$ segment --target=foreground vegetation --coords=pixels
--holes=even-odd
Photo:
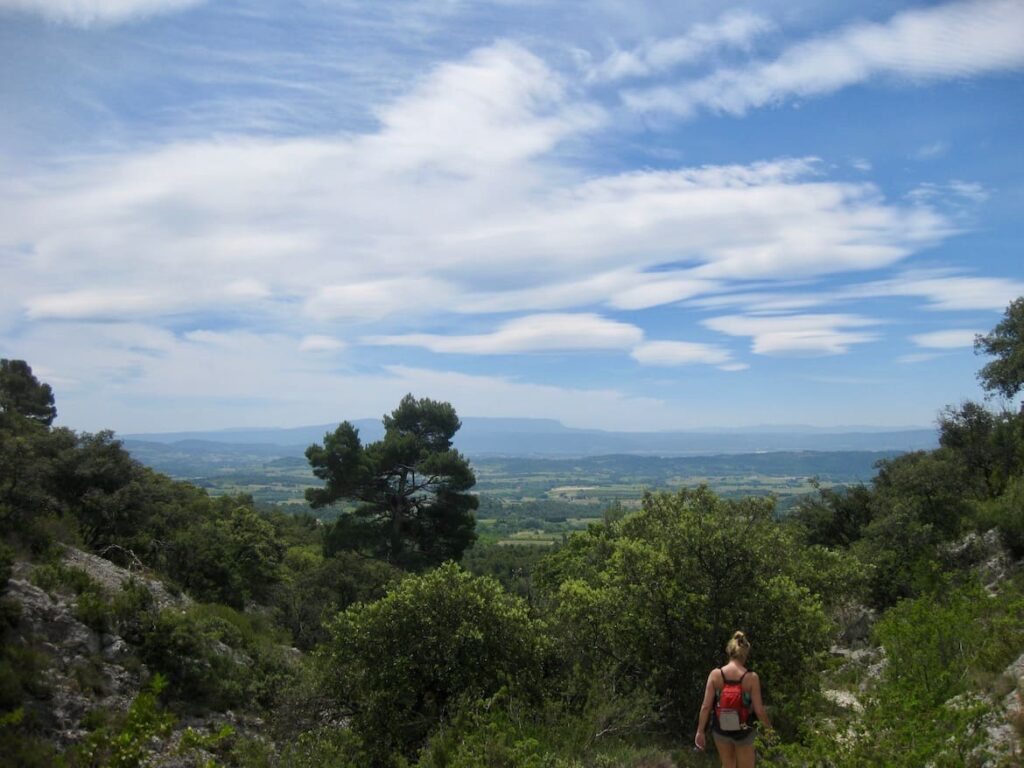
[[[136,766],[156,763],[155,745],[199,766],[533,766],[539,767],[708,765],[690,749],[706,672],[721,662],[724,641],[736,627],[746,631],[777,729],[761,746],[772,765],[1012,765],[1017,757],[997,750],[988,735],[1000,698],[1018,685],[1000,674],[1024,649],[1024,579],[1012,568],[993,568],[993,549],[1024,557],[1024,415],[969,402],[947,409],[940,420],[941,448],[882,460],[871,484],[820,490],[783,517],[770,497],[724,498],[703,487],[645,495],[635,510],[614,506],[559,547],[465,549],[464,564],[439,562],[433,542],[457,559],[474,537],[465,492],[472,472],[449,447],[458,420],[440,404],[412,400],[395,412],[393,437],[364,448],[342,427],[335,444],[309,450],[327,485],[312,498],[345,504],[339,522],[329,527],[312,518],[258,510],[247,496],[216,497],[135,463],[110,433],[80,434],[54,426],[53,394],[22,361],[3,361],[0,370],[0,582],[8,593],[1,603],[0,765]],[[129,706],[91,706],[69,730],[53,710],[52,647],[26,629],[25,605],[9,596],[26,581],[73,607],[75,619],[101,637],[123,639],[119,667],[143,681]],[[983,384],[1010,397],[1024,386],[1024,300],[1017,300],[989,340],[1016,339],[982,373]],[[116,590],[68,563],[68,547],[91,552],[132,571]],[[102,701],[110,665],[87,658],[74,669],[74,686]],[[408,496],[392,494],[429,467],[432,481]],[[875,619],[868,635],[851,637],[853,615]],[[433,405],[444,426],[428,429]],[[864,645],[832,652],[837,641]],[[411,477],[394,468],[418,466]]]

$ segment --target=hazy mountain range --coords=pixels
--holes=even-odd
[[[512,456],[563,457],[614,454],[671,456],[749,453],[775,451],[905,451],[934,448],[937,444],[937,431],[933,428],[903,428],[885,429],[862,427],[819,428],[799,425],[656,432],[617,432],[566,427],[556,420],[539,419],[465,417],[455,440],[456,448],[471,456]],[[135,444],[161,444],[196,453],[213,452],[228,453],[239,450],[271,456],[301,455],[309,444],[322,441],[325,433],[336,429],[336,423],[288,428],[247,428],[189,432],[132,434],[120,435],[129,449]],[[383,426],[378,419],[361,419],[353,422],[365,443],[383,437]]]

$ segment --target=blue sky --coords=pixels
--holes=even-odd
[[[755,3],[486,0],[224,2],[193,0],[0,0],[0,356],[24,358],[55,388],[63,424],[127,432],[320,423],[382,414],[406,392],[452,401],[462,415],[550,417],[572,426],[643,430],[772,424],[905,426],[931,424],[944,405],[979,396],[972,337],[993,327],[1008,301],[1024,293],[1021,241],[1024,204],[1024,0],[937,3],[764,1]]]

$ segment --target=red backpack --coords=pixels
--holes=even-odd
[[[725,677],[724,669],[720,669],[723,681],[723,688],[715,692],[715,699],[714,716],[719,730],[725,732],[742,730],[746,728],[751,715],[749,694],[743,691],[742,684],[743,679],[749,671],[745,672],[739,680],[730,681]]]

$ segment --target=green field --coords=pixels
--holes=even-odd
[[[662,457],[622,455],[564,459],[526,458],[479,458],[472,460],[480,502],[476,522],[480,543],[506,546],[548,547],[601,518],[610,506],[626,511],[636,508],[646,491],[673,490],[705,484],[726,498],[754,495],[774,495],[780,512],[784,512],[813,490],[812,477],[824,487],[870,481],[877,461],[896,454],[872,452],[782,452],[772,453],[687,457]],[[138,459],[176,478],[189,480],[215,495],[249,493],[258,504],[308,512],[303,490],[318,483],[303,456],[275,456],[271,447],[224,447],[144,444],[129,447]],[[322,519],[332,519],[338,512],[337,508],[315,512]]]

